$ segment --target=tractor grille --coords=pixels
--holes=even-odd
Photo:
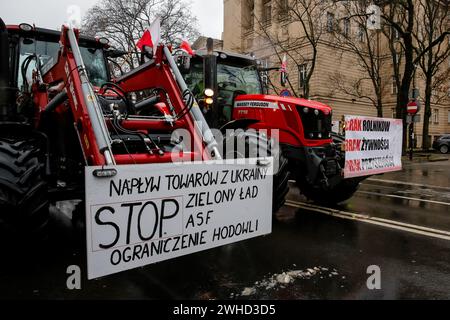
[[[317,109],[303,107],[298,105],[296,108],[302,122],[304,130],[304,137],[307,139],[321,140],[330,139],[331,137],[332,121],[331,114],[327,115],[321,111]]]

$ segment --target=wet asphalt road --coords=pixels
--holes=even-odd
[[[289,195],[290,202],[280,210],[270,235],[175,259],[91,281],[83,280],[81,290],[70,291],[66,287],[66,268],[70,265],[80,265],[84,271],[86,263],[82,247],[70,228],[59,225],[45,250],[30,255],[20,252],[7,260],[3,254],[0,275],[0,298],[67,299],[292,299],[450,299],[450,240],[443,239],[367,223],[363,221],[343,219],[322,214],[312,210],[297,209],[293,204],[304,201],[293,186]],[[450,161],[442,162],[406,164],[403,172],[377,176],[365,181],[356,195],[351,200],[334,209],[430,228],[450,232]],[[366,283],[368,276],[367,267],[371,265],[378,265],[381,270],[381,290],[368,290]]]

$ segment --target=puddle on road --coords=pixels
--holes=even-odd
[[[298,280],[307,280],[311,279],[315,277],[320,277],[320,279],[338,277],[339,275],[338,271],[334,268],[318,267],[314,267],[312,268],[308,268],[305,270],[291,270],[283,272],[278,274],[274,274],[267,277],[260,281],[256,281],[252,287],[246,287],[239,293],[232,293],[229,298],[249,298],[263,291],[268,291],[272,290],[283,289]],[[342,279],[346,279],[343,276]]]

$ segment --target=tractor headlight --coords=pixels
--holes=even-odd
[[[306,108],[306,106],[303,110],[304,113],[308,113],[309,112],[309,108]]]
[[[214,96],[214,90],[207,88],[209,89],[206,89],[204,93],[205,95],[206,96],[210,98]]]
[[[317,117],[319,114],[319,110],[316,109],[314,112],[314,113]]]
[[[213,98],[209,97],[205,99],[205,103],[208,105],[212,105],[214,102]]]

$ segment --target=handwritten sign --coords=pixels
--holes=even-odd
[[[403,127],[402,120],[396,119],[378,118],[355,116],[345,116],[345,168],[344,172],[345,178],[350,178],[378,174],[387,172],[398,171],[402,170],[401,154],[402,156],[402,149]]]
[[[259,166],[256,159],[249,159],[246,164],[235,164],[231,161],[213,161],[205,163],[173,164],[159,164],[116,166],[118,173],[114,178],[95,178],[92,173],[99,167],[87,167],[85,172],[86,178],[86,215],[88,278],[91,279],[208,249],[271,233],[272,213],[272,165]],[[271,164],[273,159],[269,158]]]

